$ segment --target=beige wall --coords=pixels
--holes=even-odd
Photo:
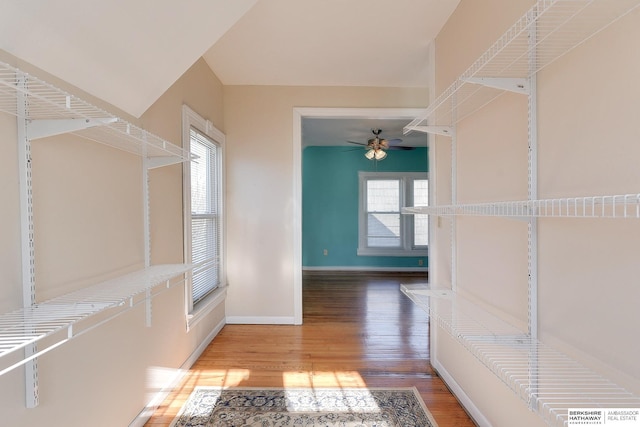
[[[0,210],[0,283],[2,283],[0,295],[0,314],[12,310],[22,305],[21,276],[20,262],[21,258],[20,251],[20,226],[19,192],[18,155],[16,140],[17,136],[16,132],[15,117],[0,113],[0,178],[0,194],[3,206]]]
[[[223,88],[221,83],[202,58],[186,72],[184,76],[168,89],[159,100],[150,107],[141,118],[144,128],[152,129],[154,133],[181,146],[182,132],[182,105],[186,104],[204,118],[212,122],[217,129],[224,132],[223,99]],[[152,238],[152,263],[171,263],[182,262],[183,257],[182,228],[182,165],[176,165],[152,170],[150,176],[154,185],[150,189],[150,201],[153,214],[151,222]]]
[[[227,200],[228,270],[229,290],[227,304],[229,321],[291,323],[294,315],[293,225],[293,164],[293,107],[425,107],[429,98],[426,89],[404,88],[266,87],[229,86],[224,89],[225,103],[225,126],[227,142]],[[329,174],[331,166],[327,165]]]
[[[637,41],[640,37],[640,10],[635,10],[599,35],[541,72],[539,76],[539,185],[540,197],[574,196],[639,193],[640,169],[635,161],[640,155],[637,113],[640,109],[640,59],[637,54]],[[640,395],[640,341],[628,338],[638,336],[640,289],[639,285],[640,222],[636,220],[545,220],[540,222],[540,309],[543,314],[540,318],[541,336],[590,366]]]
[[[640,86],[636,83],[640,67],[634,41],[640,37],[640,12],[636,11],[538,74],[539,198],[632,193],[638,192],[639,170],[635,161],[640,153],[634,115],[640,107]],[[542,342],[567,353],[580,362],[635,392],[640,391],[640,343],[634,339],[640,319],[637,308],[640,292],[637,285],[640,226],[637,220],[539,219],[539,331]],[[473,116],[461,121],[458,126],[457,185],[459,203],[527,199],[527,117],[526,98],[516,95],[504,95]],[[457,287],[459,292],[526,331],[527,311],[527,272],[526,223],[507,219],[462,217],[457,220]],[[531,1],[463,0],[436,40],[436,75],[438,91],[443,90],[531,6]],[[436,345],[437,358],[494,426],[513,425],[505,415],[502,400],[485,398],[505,386],[498,382],[483,384],[483,368],[477,366],[468,372],[469,365],[457,352],[467,351],[444,336]],[[432,285],[451,286],[450,220],[442,219],[436,229],[438,281]],[[451,201],[451,153],[448,138],[437,138],[437,197],[440,205]],[[518,425],[543,425],[541,419],[518,419]]]
[[[178,286],[152,299],[152,327],[145,327],[145,308],[143,304],[39,358],[39,383],[40,405],[34,409],[25,409],[23,368],[19,368],[0,377],[0,409],[5,425],[125,426],[133,420],[163,384],[168,381],[214,328],[224,323],[224,307],[218,308],[187,333],[185,319],[183,286]],[[44,300],[142,266],[144,262],[144,251],[141,158],[69,134],[32,141],[37,298]],[[4,312],[21,307],[19,217],[17,177],[16,124],[14,116],[0,115],[0,196],[4,202],[0,215],[0,284],[0,308]],[[201,59],[143,115],[140,121],[144,128],[181,146],[181,107],[185,102],[218,127],[223,128],[222,84]],[[152,243],[152,263],[182,263],[182,165],[174,165],[152,171],[150,175]]]
[[[466,119],[467,125],[457,128],[459,147],[456,158],[458,169],[471,168],[467,174],[458,175],[457,201],[467,203],[493,200],[497,197],[507,200],[526,198],[526,174],[510,173],[522,169],[526,170],[526,146],[526,128],[521,128],[522,118],[521,111],[526,108],[526,101],[515,101],[515,110],[512,103],[517,97],[507,95],[508,100],[499,99],[502,108],[482,111]],[[504,1],[495,0],[467,1],[463,0],[436,38],[436,48],[435,95],[437,96],[445,90],[535,2],[531,0]],[[452,264],[457,261],[451,257],[451,220],[440,219],[432,231],[432,246],[440,248],[430,256],[437,279],[433,285],[446,287],[451,285]],[[450,139],[446,137],[436,137],[435,158],[437,175],[435,179],[436,204],[445,205],[451,203],[451,174],[452,156]],[[468,229],[487,229],[486,219],[461,219],[461,233]],[[490,257],[510,251],[504,245],[497,242],[486,254]],[[493,152],[502,153],[505,149],[508,155],[495,157],[485,162],[478,152]],[[475,140],[475,133],[489,131],[492,137],[481,143]],[[483,275],[492,273],[489,269],[483,272],[485,264],[479,262],[471,264]],[[519,273],[523,267],[518,262],[512,276]],[[462,257],[466,256],[468,249],[462,246]],[[501,121],[502,114],[508,114],[509,120]],[[484,239],[480,237],[475,241],[481,245]],[[468,270],[470,276],[476,273]],[[510,122],[515,118],[517,123]],[[505,122],[510,124],[505,128]]]
[[[201,59],[138,120],[142,127],[175,143],[181,145],[181,107],[184,102],[227,134],[227,216],[229,296],[227,310],[232,318],[284,324],[293,320],[293,166],[293,107],[425,107],[428,97],[426,89],[390,88],[224,87]],[[34,142],[34,194],[36,238],[37,292],[40,301],[140,267],[144,262],[142,188],[142,170],[140,158],[68,134]],[[90,424],[98,426],[128,425],[158,389],[158,377],[169,378],[226,315],[222,306],[186,334],[183,289],[179,286],[152,299],[152,328],[146,328],[144,306],[138,307],[40,358],[40,406],[27,411],[24,407],[24,381],[22,368],[0,377],[0,408],[7,423],[38,425],[52,419],[70,426],[86,424],[85,414],[102,414]],[[182,166],[174,165],[150,171],[151,263],[180,263],[183,258],[182,229]],[[2,145],[2,196],[10,206],[2,211],[2,260],[9,268],[2,270],[3,289],[0,299],[4,312],[21,306],[19,255],[17,165],[15,117],[1,115],[0,131],[8,143]],[[104,413],[105,406],[119,409]]]

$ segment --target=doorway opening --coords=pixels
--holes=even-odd
[[[293,186],[293,235],[294,291],[293,295],[294,301],[294,324],[302,324],[303,311],[302,292],[303,249],[302,208],[302,156],[304,143],[303,124],[303,119],[331,119],[356,120],[362,123],[359,127],[366,126],[367,122],[373,123],[377,120],[406,119],[408,123],[414,118],[424,114],[425,109],[405,108],[301,108],[293,109],[293,175],[294,179]],[[348,135],[343,140],[347,146]]]

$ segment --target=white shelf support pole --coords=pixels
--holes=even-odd
[[[535,70],[538,68],[536,47],[537,41],[537,17],[535,9],[532,9],[528,18],[532,23],[529,32],[529,68],[528,119],[528,201],[537,200],[538,196],[537,182],[538,178],[537,142],[537,79]],[[531,340],[537,343],[538,337],[538,248],[538,216],[530,216],[527,225],[528,255],[528,333]],[[529,352],[529,386],[531,391],[528,403],[530,409],[535,411],[539,408],[537,402],[539,378],[539,356],[537,347]]]
[[[537,179],[537,170],[538,166],[537,153],[537,84],[536,73],[532,72],[529,81],[530,92],[528,98],[528,200],[533,201],[538,199]],[[531,216],[529,220],[528,229],[528,308],[528,327],[531,338],[537,340],[538,336],[537,272],[538,268],[537,261],[537,216]],[[537,42],[537,29],[536,25],[532,25],[530,31],[529,44],[533,46],[529,54],[529,64],[530,70],[537,70],[535,46]],[[531,16],[530,19],[535,21],[538,16]]]
[[[529,79],[523,78],[505,78],[483,77],[479,77],[471,78],[460,79],[467,83],[477,84],[483,86],[507,91],[522,94],[528,95],[531,91]]]
[[[34,120],[27,122],[27,128],[28,138],[32,140],[77,131],[93,127],[116,122],[118,118],[103,118],[99,119],[63,119],[41,120]]]
[[[537,230],[538,220],[537,216],[531,216],[528,220],[528,331],[533,340],[538,338],[538,300],[537,296],[538,280],[537,274],[538,266],[537,258],[538,248]],[[536,125],[537,119],[535,111],[537,103],[535,94],[529,95],[529,133],[528,160],[529,164],[528,195],[528,200],[532,201],[537,199],[537,134]],[[536,84],[535,75],[531,78],[534,88]]]
[[[451,206],[457,206],[457,137],[455,128],[452,128],[451,143]],[[451,286],[453,292],[457,291],[457,220],[456,216],[452,216],[451,221],[451,228],[450,232],[451,238]],[[452,111],[452,123],[456,123],[457,119],[457,104],[456,95],[454,94],[452,98],[452,102],[453,106]]]
[[[35,303],[35,266],[32,191],[32,176],[31,145],[28,135],[28,124],[26,120],[28,106],[25,93],[26,83],[24,76],[18,74],[18,85],[22,90],[18,92],[16,101],[17,115],[18,163],[19,168],[20,200],[22,284],[23,288],[23,308],[31,308]],[[37,351],[36,343],[25,346],[24,353],[24,358],[29,361],[25,363],[25,404],[27,408],[35,408],[39,403],[37,358],[30,359]]]
[[[149,160],[145,157],[143,157],[142,178],[143,200],[143,221],[144,231],[143,229],[144,237],[144,256],[145,268],[149,268],[151,264],[150,231],[150,219],[149,212],[150,214],[149,203],[150,203],[149,196],[149,170],[148,166]]]
[[[149,194],[149,166],[150,160],[144,152],[142,159],[142,179],[143,201],[143,221],[144,256],[145,268],[150,268],[151,263],[150,225],[150,209],[149,205],[150,201]],[[151,291],[149,288],[146,292],[146,300],[145,304],[146,308],[146,327],[152,327],[152,312]]]

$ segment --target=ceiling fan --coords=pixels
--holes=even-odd
[[[403,141],[400,139],[390,139],[388,140],[380,137],[382,130],[380,129],[372,129],[373,138],[368,139],[367,143],[364,143],[352,141],[346,141],[353,144],[365,146],[367,150],[364,156],[370,160],[383,160],[387,155],[386,150],[413,150],[415,147],[402,146],[398,145]]]

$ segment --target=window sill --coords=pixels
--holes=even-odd
[[[357,248],[357,256],[386,256],[409,257],[424,257],[428,256],[428,249],[410,250],[391,248]]]
[[[201,301],[197,305],[192,312],[187,314],[186,318],[187,322],[187,331],[188,331],[221,304],[225,302],[227,290],[227,286],[220,286]]]

